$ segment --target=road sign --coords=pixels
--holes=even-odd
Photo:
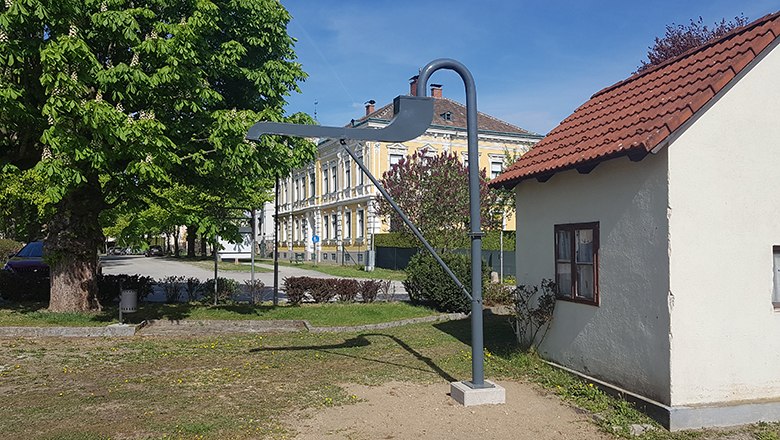
[[[312,242],[314,243],[318,243],[320,241],[320,237],[317,235],[313,235],[312,238]]]

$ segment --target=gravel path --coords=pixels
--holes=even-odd
[[[377,386],[347,385],[347,391],[358,403],[336,407],[312,409],[296,415],[289,421],[298,431],[297,440],[338,440],[409,439],[442,440],[465,439],[520,440],[603,440],[616,438],[601,432],[588,416],[565,404],[559,399],[527,383],[502,381],[498,384],[506,388],[506,404],[466,407],[457,404],[448,394],[449,384],[420,385],[400,382],[393,382]]]

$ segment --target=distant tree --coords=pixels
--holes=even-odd
[[[468,243],[469,217],[468,171],[455,154],[445,153],[430,157],[421,151],[404,158],[383,174],[381,183],[434,247],[442,249],[452,249]],[[483,230],[495,230],[501,227],[501,218],[495,214],[495,208],[499,202],[499,192],[488,187],[484,168],[480,173],[480,190],[482,226]],[[390,218],[390,230],[412,236],[411,232],[387,202],[379,195],[378,202],[378,214]]]
[[[735,17],[733,21],[722,20],[715,23],[711,28],[703,24],[702,16],[695,20],[691,19],[688,25],[671,24],[666,26],[665,36],[661,37],[656,37],[654,45],[648,48],[647,60],[642,60],[637,72],[640,72],[648,68],[662,63],[667,60],[683,54],[689,50],[703,45],[728,33],[736,28],[748,24],[748,18],[743,15]]]

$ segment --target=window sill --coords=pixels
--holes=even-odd
[[[581,304],[599,307],[599,300],[597,295],[596,300],[590,300],[582,298],[574,298],[568,297],[556,296],[556,300],[568,302]]]

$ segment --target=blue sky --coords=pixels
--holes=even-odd
[[[673,23],[687,24],[691,18],[703,17],[705,24],[743,14],[752,20],[780,9],[777,1],[758,0],[664,1],[524,1],[473,0],[423,1],[395,0],[281,0],[293,17],[287,31],[297,40],[295,48],[298,57],[309,77],[301,86],[302,93],[289,97],[287,110],[291,113],[302,111],[313,115],[316,101],[317,117],[322,125],[342,125],[364,114],[364,102],[374,98],[379,106],[388,103],[397,95],[408,93],[408,79],[430,60],[443,57],[454,58],[465,64],[475,77],[479,110],[524,128],[543,134],[548,132],[595,92],[629,76],[637,67],[655,38],[663,34],[665,25]],[[454,72],[438,71],[429,82],[443,84],[444,96],[464,102],[463,84]]]

